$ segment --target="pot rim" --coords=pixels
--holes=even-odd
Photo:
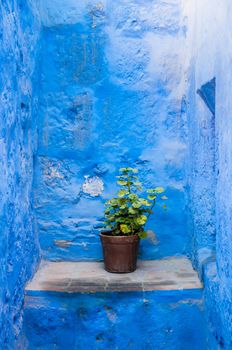
[[[104,233],[104,231],[100,233],[100,236],[114,238],[130,238],[137,237],[139,238],[138,234],[130,235],[118,235],[116,236],[108,234],[106,234],[112,231],[105,231]]]

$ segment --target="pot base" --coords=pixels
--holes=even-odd
[[[122,271],[116,271],[107,269],[106,266],[105,266],[104,270],[105,268],[105,271],[109,272],[107,273],[119,274],[123,274],[121,275],[125,274],[132,273],[135,271],[136,271],[137,267],[136,265],[135,269],[121,272]],[[105,261],[104,264],[105,265]]]

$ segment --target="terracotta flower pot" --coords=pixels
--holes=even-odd
[[[100,237],[103,249],[104,262],[105,266],[105,270],[112,273],[128,273],[132,272],[136,270],[138,250],[140,238],[136,235],[130,236],[113,236],[111,232],[101,232]]]

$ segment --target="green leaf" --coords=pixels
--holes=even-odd
[[[107,220],[111,222],[115,221],[115,215],[111,215],[110,213],[110,215],[106,215]]]
[[[147,221],[147,217],[144,215],[143,215],[139,216],[139,217],[135,219],[136,224],[140,225],[138,226],[143,226],[146,222]]]
[[[149,200],[154,201],[156,198],[156,196],[154,195],[149,195],[148,198]]]
[[[121,217],[120,217],[115,220],[116,222],[121,224],[126,223],[127,223],[127,220]]]
[[[106,202],[105,205],[108,206],[114,206],[118,204],[118,198],[112,198],[112,199]]]
[[[160,193],[159,194],[164,192],[165,191],[163,187],[156,187],[155,190],[156,193]]]
[[[126,186],[128,184],[127,181],[120,180],[116,182],[118,183],[116,184],[118,184],[122,186]]]
[[[163,209],[167,210],[165,209],[167,209],[167,205],[165,203],[163,206]]]
[[[140,203],[144,206],[151,206],[152,205],[148,200],[144,199],[140,199]]]
[[[130,170],[134,173],[138,173],[139,172],[137,168],[130,168]]]
[[[120,190],[118,193],[118,197],[121,198],[125,197],[128,193],[126,190]]]
[[[127,167],[123,168],[120,168],[119,171],[125,174],[128,174],[131,170],[133,168]]]
[[[148,189],[147,192],[148,193],[154,194],[155,192],[155,190],[153,189]]]
[[[120,168],[119,171],[125,173],[123,172],[128,172],[128,168]]]
[[[133,200],[137,200],[138,198],[139,197],[135,194],[129,194],[128,198],[129,196],[129,199]]]
[[[162,196],[161,199],[163,200],[167,200],[169,198],[166,196]]]
[[[120,203],[118,198],[116,198],[112,200],[111,205],[113,208],[117,208],[118,207]]]
[[[117,179],[122,180],[127,180],[129,176],[129,175],[124,174],[126,175],[121,174],[120,176],[116,176]]]
[[[137,209],[141,207],[142,205],[142,203],[141,203],[137,201],[137,202],[132,203],[132,207]]]
[[[138,233],[138,235],[141,239],[145,239],[147,236],[147,232],[146,231],[142,231]]]
[[[138,169],[129,167],[125,168],[120,168],[119,171],[123,173],[127,173],[131,172],[135,174],[136,173],[138,173]]]
[[[121,224],[120,226],[120,230],[125,234],[132,232],[131,231],[130,227],[125,224]]]
[[[131,207],[130,207],[128,211],[130,215],[131,214],[134,215],[135,213],[136,215],[137,211]]]

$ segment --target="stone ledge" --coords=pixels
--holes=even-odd
[[[190,261],[186,257],[179,258],[176,257],[162,260],[138,261],[138,268],[135,272],[128,274],[113,274],[109,273],[104,270],[103,263],[99,262],[58,262],[42,261],[39,268],[32,281],[26,286],[26,294],[43,291],[52,292],[75,293],[117,292],[138,291],[153,291],[184,290],[201,289],[202,286],[197,274],[193,269]]]

